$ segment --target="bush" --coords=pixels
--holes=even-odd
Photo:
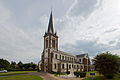
[[[106,78],[109,79],[113,79],[114,75],[107,75]]]
[[[81,72],[80,75],[80,77],[86,77],[86,72]]]
[[[0,70],[4,70],[4,68],[0,68]]]
[[[74,72],[74,74],[77,78],[78,76],[79,78],[80,72]]]
[[[68,74],[66,75],[70,74],[70,71],[65,72]]]
[[[51,71],[53,72],[49,72],[52,74],[60,74],[57,72]]]
[[[79,77],[80,75],[81,78],[86,77],[86,72],[80,72],[76,71],[75,73],[74,71],[74,75],[77,77]]]

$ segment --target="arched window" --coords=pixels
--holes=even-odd
[[[67,60],[67,57],[65,55],[65,60]]]
[[[76,65],[74,65],[74,69],[76,69]]]
[[[71,64],[69,64],[69,69],[71,69]]]
[[[68,56],[68,60],[69,62],[69,58]]]
[[[57,54],[55,54],[55,59],[57,59]]]
[[[81,59],[78,60],[81,62]]]
[[[62,69],[64,69],[64,64],[62,64]]]
[[[61,59],[61,54],[60,56],[60,61]]]
[[[55,41],[56,40],[52,39],[52,47],[55,48]]]
[[[83,69],[82,65],[81,68],[82,69]]]
[[[56,70],[56,64],[55,62],[54,67]]]
[[[48,48],[48,39],[46,39],[46,48]]]
[[[62,60],[64,60],[64,56],[62,56]]]

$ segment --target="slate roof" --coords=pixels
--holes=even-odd
[[[48,27],[48,31],[46,32],[54,34],[53,22],[52,15],[52,10],[51,12],[49,22]]]
[[[76,57],[74,55],[67,53],[59,50],[57,51],[52,51],[54,52],[62,54],[67,55],[74,57]]]
[[[81,54],[75,56],[77,57],[84,57],[84,56],[89,54],[86,53],[85,54]]]

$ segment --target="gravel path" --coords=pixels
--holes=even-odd
[[[41,77],[45,80],[72,80],[72,78],[68,78],[56,77],[52,74],[47,73],[43,72],[29,72],[29,75],[40,75],[40,77]],[[83,80],[80,78],[74,78],[74,80]]]

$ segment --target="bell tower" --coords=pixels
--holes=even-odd
[[[42,64],[41,68],[42,66],[42,71],[47,72],[51,72],[52,70],[52,61],[53,55],[52,51],[57,50],[58,50],[58,38],[57,34],[54,29],[53,23],[52,10],[51,12],[49,22],[47,32],[45,32],[44,37],[44,49],[42,55]]]
[[[54,32],[53,21],[52,12],[51,12],[49,21],[48,28],[47,32],[45,32],[44,39],[44,50],[47,49],[51,49],[58,50],[58,37],[55,31]]]

